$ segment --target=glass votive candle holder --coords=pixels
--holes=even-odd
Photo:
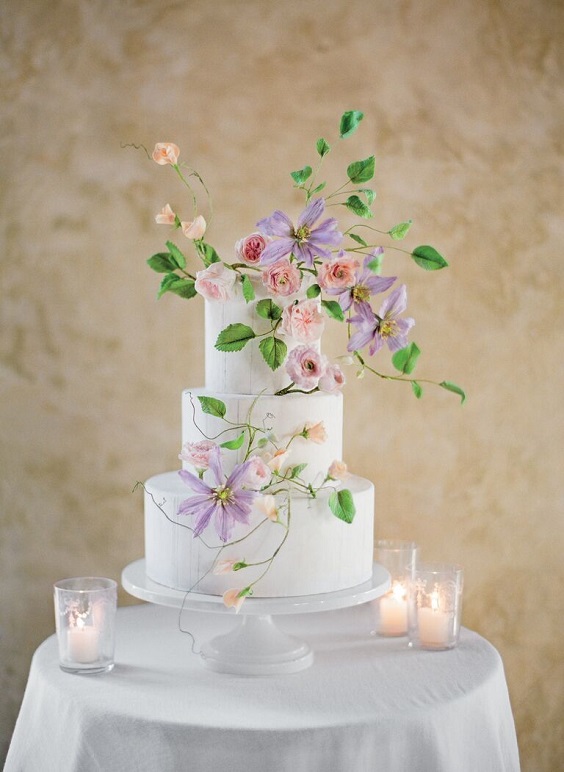
[[[374,556],[375,560],[389,571],[391,583],[390,590],[373,603],[376,610],[376,633],[381,636],[390,637],[405,636],[408,632],[408,591],[416,566],[418,554],[418,546],[415,542],[399,540],[380,540],[375,543]]]
[[[55,618],[59,652],[59,662],[61,669],[67,672],[90,674],[108,672],[114,667],[115,623],[117,600],[117,583],[111,579],[96,577],[78,577],[61,580],[54,584]]]
[[[462,604],[463,582],[463,568],[458,565],[434,564],[419,564],[416,569],[410,588],[408,603],[409,607],[409,645],[413,647],[432,650],[442,650],[454,648],[457,644],[459,639]]]

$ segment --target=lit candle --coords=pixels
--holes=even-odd
[[[74,662],[82,664],[86,664],[96,662],[99,658],[100,654],[99,649],[99,633],[97,629],[91,626],[85,626],[83,620],[79,619],[76,626],[68,629],[67,633],[68,653],[69,659]]]
[[[397,636],[406,635],[408,627],[408,619],[406,593],[406,589],[401,582],[394,582],[392,590],[380,599],[379,606],[379,631],[380,635]]]
[[[421,645],[431,648],[441,648],[449,644],[450,635],[451,615],[440,609],[439,596],[438,591],[431,592],[431,607],[423,607],[419,608],[417,614],[419,638]]]

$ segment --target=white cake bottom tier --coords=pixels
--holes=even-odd
[[[374,487],[370,481],[350,475],[341,486],[351,491],[356,510],[353,522],[349,524],[334,516],[327,503],[329,491],[324,490],[315,498],[293,496],[291,502],[291,518],[287,529],[286,495],[277,494],[276,500],[282,523],[271,522],[256,506],[252,513],[250,526],[238,526],[227,546],[223,546],[211,522],[199,538],[193,538],[191,517],[177,515],[179,504],[193,494],[182,482],[177,472],[168,472],[151,478],[145,485],[145,551],[147,576],[157,583],[180,590],[191,590],[206,594],[220,595],[230,588],[242,589],[259,579],[252,589],[254,597],[283,597],[332,592],[355,586],[371,579],[373,561]],[[266,574],[267,563],[219,575],[213,574],[213,567],[220,561],[230,560],[257,563],[269,560],[282,543]],[[240,539],[258,525],[246,539]]]
[[[211,439],[219,444],[237,439],[244,432],[244,441],[238,450],[222,449],[223,468],[226,474],[230,473],[235,465],[242,462],[248,453],[250,435],[245,425],[252,425],[255,429],[251,453],[260,455],[268,462],[278,450],[285,448],[290,441],[289,452],[282,465],[282,471],[300,464],[308,464],[299,474],[304,481],[316,485],[322,485],[332,461],[342,459],[343,394],[289,394],[284,396],[227,394],[213,393],[206,389],[190,389],[184,391],[182,397],[182,441],[191,443]],[[291,441],[292,436],[303,431],[305,426],[314,426],[322,423],[327,438],[322,442],[297,436]],[[200,398],[219,400],[226,408],[225,416],[221,417],[205,412]],[[184,463],[184,468],[191,469],[190,465]]]

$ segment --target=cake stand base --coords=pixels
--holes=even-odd
[[[201,658],[206,667],[217,672],[250,675],[287,674],[302,671],[313,663],[313,652],[307,643],[288,635],[276,626],[273,616],[278,615],[329,611],[365,603],[383,595],[390,587],[390,575],[380,564],[374,564],[371,579],[361,585],[330,593],[282,598],[246,598],[234,620],[235,624],[233,630],[210,640],[202,645]],[[157,604],[188,610],[235,615],[233,609],[225,607],[222,597],[193,592],[186,592],[159,585],[147,577],[145,569],[145,560],[141,559],[127,566],[122,572],[122,583],[125,590],[135,597]]]
[[[251,675],[262,675],[292,673],[305,669],[313,663],[313,652],[307,643],[286,634],[277,627],[270,615],[260,616],[251,616],[245,615],[230,633],[213,638],[202,646],[201,656],[206,667],[217,672]]]

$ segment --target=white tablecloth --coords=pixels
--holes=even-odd
[[[178,610],[145,604],[118,610],[115,670],[105,675],[78,676],[59,670],[55,637],[48,638],[34,654],[27,687],[4,772],[326,772],[515,772],[519,767],[516,738],[502,662],[496,650],[478,635],[463,628],[459,647],[446,653],[408,650],[405,639],[383,639],[371,635],[371,603],[353,609],[276,618],[279,628],[308,640],[315,652],[313,667],[292,675],[253,677],[220,674],[205,668],[198,655],[191,653],[191,639],[178,630]],[[184,612],[182,625],[191,629],[199,644],[233,626],[233,619],[226,615]]]

